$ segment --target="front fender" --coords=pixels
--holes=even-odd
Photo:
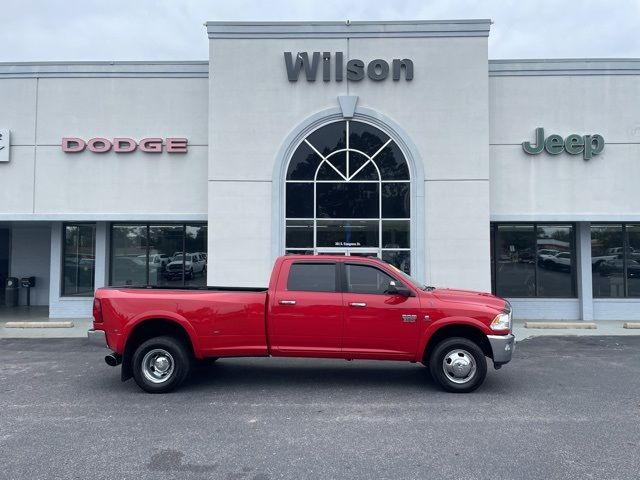
[[[452,316],[437,320],[427,326],[427,327],[423,332],[420,339],[419,346],[417,354],[419,358],[417,360],[421,359],[427,345],[429,341],[435,333],[445,327],[452,326],[469,326],[475,328],[485,335],[494,333],[482,322],[472,317],[456,316]]]

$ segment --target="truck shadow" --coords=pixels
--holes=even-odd
[[[438,387],[433,381],[427,369],[420,364],[411,364],[404,362],[359,361],[347,362],[343,360],[295,359],[222,359],[212,364],[198,364],[190,378],[180,390],[196,390],[223,389],[227,390],[231,387],[246,387],[252,390],[263,388],[274,390],[296,386],[302,388],[311,387],[321,390],[350,389],[357,390],[368,387],[397,387],[405,391],[411,387],[422,392],[426,390],[439,391]]]

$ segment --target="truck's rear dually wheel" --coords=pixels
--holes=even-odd
[[[135,351],[132,358],[132,372],[135,380],[139,387],[150,393],[166,393],[178,387],[187,377],[191,368],[191,354],[180,339],[169,336],[161,336],[152,338],[142,343]]]
[[[487,367],[485,355],[480,347],[474,341],[461,337],[454,337],[443,340],[436,345],[430,356],[429,365],[430,371],[435,381],[447,391],[459,393],[471,392],[480,386],[486,377]]]

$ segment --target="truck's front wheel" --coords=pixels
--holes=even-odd
[[[487,365],[485,356],[481,348],[474,341],[461,337],[454,337],[443,340],[436,345],[430,356],[429,367],[433,378],[447,391],[458,393],[465,393],[473,391],[480,386],[486,377]]]
[[[149,339],[140,345],[135,351],[132,358],[132,372],[135,380],[139,387],[150,393],[166,393],[178,387],[187,377],[191,368],[191,354],[181,341],[171,336],[161,336]]]

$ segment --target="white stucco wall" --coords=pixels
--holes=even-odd
[[[487,37],[388,38],[315,38],[313,34],[294,38],[214,38],[210,39],[209,144],[209,285],[267,284],[271,269],[272,248],[281,225],[272,225],[272,210],[283,207],[271,194],[272,173],[282,159],[278,157],[286,138],[312,115],[337,107],[339,95],[358,95],[358,107],[377,112],[398,126],[415,148],[425,177],[412,180],[424,183],[424,231],[419,234],[420,243],[414,247],[424,252],[426,279],[431,283],[490,291],[489,244],[489,196]],[[307,82],[303,73],[297,82],[288,82],[283,54],[287,52],[313,52],[344,52],[344,62],[357,57],[367,63],[374,59],[411,58],[414,63],[414,79],[410,82],[388,80],[376,82],[366,78],[359,82],[323,82],[320,70],[316,82]]]
[[[320,45],[318,41],[306,39],[286,40],[281,39],[259,40],[220,39],[210,41],[209,142],[209,227],[208,284],[213,285],[267,285],[272,268],[271,247],[272,238],[271,209],[275,206],[271,195],[271,180],[278,150],[289,132],[312,113],[334,106],[337,102],[337,96],[344,93],[344,84],[320,81],[311,86],[302,78],[296,83],[288,82],[282,53],[293,49],[311,52],[320,48],[330,51],[346,51],[346,40],[326,39]]]
[[[73,219],[74,214],[112,216],[122,219],[130,215],[163,213],[177,218],[181,215],[205,214],[207,210],[207,78],[119,78],[84,77],[80,78],[12,78],[0,80],[0,100],[3,105],[0,115],[0,127],[11,130],[11,162],[0,164],[0,188],[3,193],[2,217],[11,221],[17,215],[43,218],[52,213],[63,219]],[[79,137],[86,140],[96,137],[129,137],[139,141],[146,137],[187,137],[190,151],[186,154],[146,154],[139,151],[128,154],[82,152],[74,154],[62,152],[61,144],[62,137]]]
[[[640,75],[556,75],[552,76],[526,76],[490,77],[491,177],[491,215],[493,219],[578,220],[640,220],[640,191],[637,180],[640,175],[640,163],[634,160],[640,157],[640,121],[637,113],[640,109]],[[556,133],[565,138],[570,134],[588,135],[598,133],[604,137],[606,145],[602,153],[585,162],[581,155],[543,153],[534,156],[525,154],[521,146],[522,141],[533,141],[534,129],[544,127],[546,136]]]

